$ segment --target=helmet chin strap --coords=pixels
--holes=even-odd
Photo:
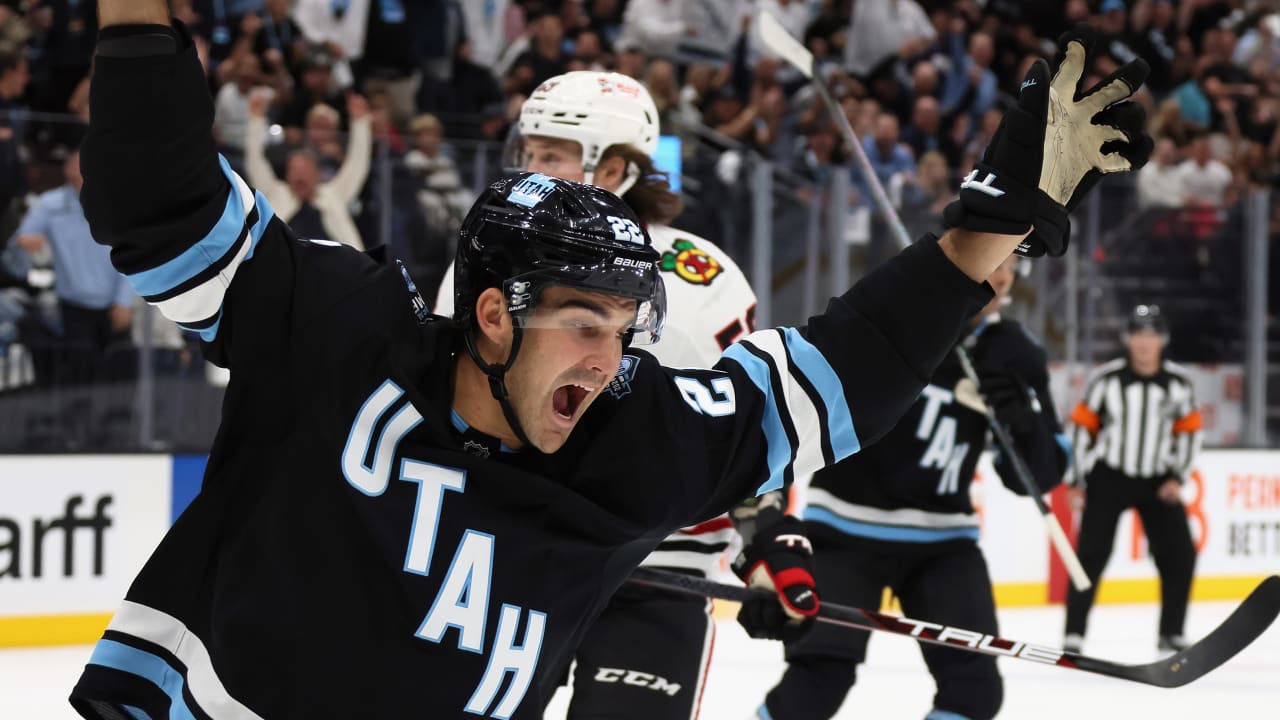
[[[512,347],[506,362],[500,365],[489,363],[483,359],[475,344],[473,332],[469,330],[463,333],[464,344],[472,360],[488,377],[490,391],[501,407],[505,418],[516,437],[525,448],[537,449],[528,438],[509,399],[509,394],[505,384],[505,375],[514,363],[523,338],[522,328],[513,325]]]

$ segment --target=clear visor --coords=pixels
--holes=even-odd
[[[524,137],[518,122],[511,124],[504,146],[501,159],[504,172],[508,174],[515,174],[525,171],[529,165],[529,159],[525,145]]]
[[[612,266],[576,267],[530,273],[506,280],[503,290],[513,322],[520,328],[565,330],[592,337],[616,336],[625,345],[650,345],[659,342],[665,318],[666,306],[665,287],[660,276],[635,269]],[[569,293],[548,293],[552,287],[577,291]]]

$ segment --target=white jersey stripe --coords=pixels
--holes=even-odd
[[[112,619],[107,629],[155,644],[170,653],[186,666],[186,685],[198,706],[210,716],[222,720],[263,720],[259,716],[229,694],[214,671],[209,652],[199,638],[177,619],[161,611],[139,604],[125,601]],[[181,694],[174,701],[181,702]],[[130,671],[129,667],[120,669]]]
[[[822,449],[823,426],[818,409],[803,387],[798,384],[792,374],[798,370],[790,365],[783,338],[776,329],[754,334],[750,337],[750,343],[773,358],[783,390],[783,401],[789,413],[799,444],[795,451],[793,471],[796,475],[810,474],[825,465]]]
[[[948,528],[977,527],[979,523],[977,514],[945,513],[937,513],[911,508],[902,508],[887,510],[849,503],[820,488],[811,487],[807,494],[807,505],[813,507],[822,507],[839,516],[853,521],[905,527],[930,528]]]

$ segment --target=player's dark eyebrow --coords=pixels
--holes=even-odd
[[[608,319],[609,315],[602,305],[583,298],[573,297],[560,300],[551,307],[552,310],[558,310],[568,308],[578,308],[586,310],[593,313],[604,319]]]
[[[549,308],[553,310],[559,310],[569,308],[577,308],[585,310],[598,316],[603,320],[611,320],[611,309],[616,308],[619,313],[634,312],[634,305],[628,306],[631,301],[618,299],[616,306],[606,303],[597,301],[591,298],[580,296],[570,296],[555,302]]]

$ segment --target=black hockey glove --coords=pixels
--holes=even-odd
[[[743,604],[737,619],[751,637],[790,641],[807,631],[819,609],[819,600],[812,571],[812,547],[802,532],[801,522],[793,517],[784,515],[777,521],[759,528],[733,564],[734,571],[749,587],[771,590],[772,595],[759,594]]]
[[[1022,256],[1064,255],[1069,242],[1069,215],[1098,180],[1101,173],[1137,170],[1151,155],[1152,141],[1145,133],[1145,110],[1130,100],[1150,71],[1142,58],[1131,61],[1084,93],[1079,88],[1096,35],[1086,24],[1080,24],[1059,39],[1063,51],[1051,84],[1048,80],[1048,65],[1037,60],[1024,79],[1017,106],[1009,110],[974,171],[962,183],[959,199],[945,209],[946,224],[981,232],[1017,234],[1034,225],[1034,231],[1015,251]]]
[[[1049,69],[1046,61],[1038,60],[1029,70],[1022,84],[1017,105],[1007,111],[980,160],[961,184],[958,200],[947,206],[943,215],[947,225],[977,232],[1013,235],[1027,233],[1033,226],[1042,168],[1049,99]]]
[[[1014,434],[1023,435],[1033,429],[1039,406],[1034,394],[1023,379],[1013,372],[979,369],[980,392],[995,414],[997,419]]]

